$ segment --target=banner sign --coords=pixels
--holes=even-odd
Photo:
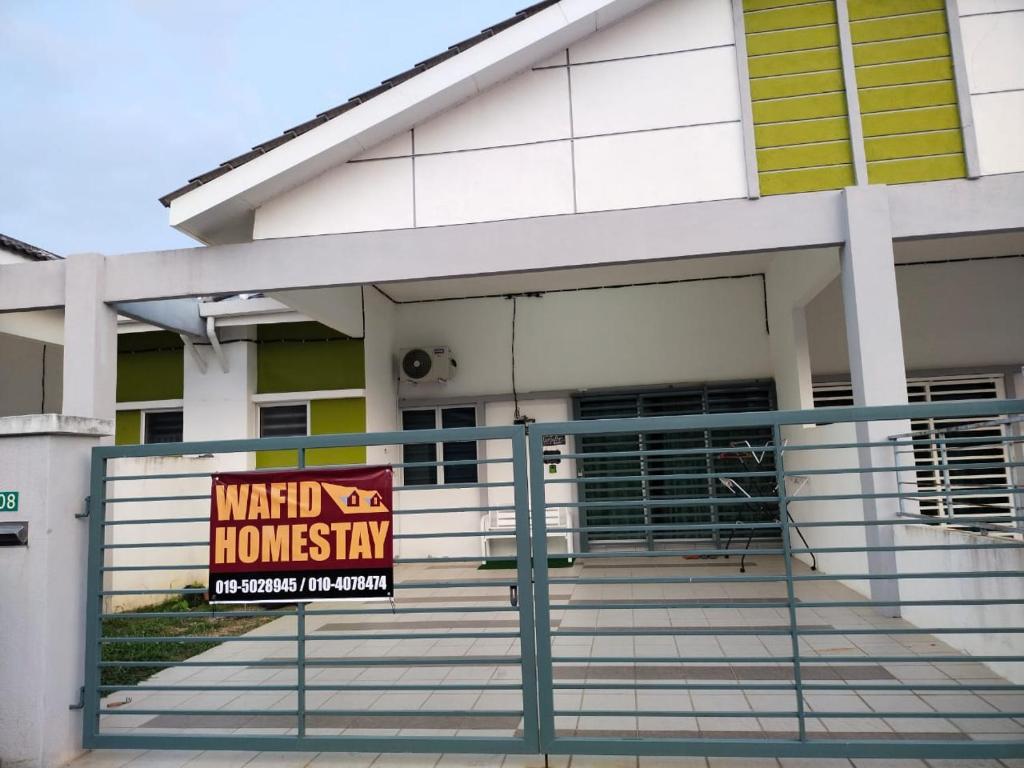
[[[392,469],[388,467],[364,467],[344,470],[291,470],[271,472],[220,473],[213,475],[211,494],[209,572],[210,603],[265,603],[393,597]]]

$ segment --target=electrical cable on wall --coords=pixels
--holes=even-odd
[[[511,296],[512,306],[511,351],[511,369],[512,391],[514,402],[514,422],[518,423],[522,418],[519,407],[516,379],[516,331],[517,309],[517,296]]]

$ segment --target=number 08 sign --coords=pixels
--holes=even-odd
[[[392,476],[391,467],[368,467],[351,470],[294,470],[274,472],[221,473],[213,475],[210,520],[209,587],[211,603],[261,603],[356,599],[393,596]]]

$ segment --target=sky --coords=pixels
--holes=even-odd
[[[111,254],[197,245],[193,240],[169,227],[167,211],[157,200],[195,176],[300,123],[529,5],[530,0],[29,0],[0,0],[0,232],[56,253],[97,252]]]

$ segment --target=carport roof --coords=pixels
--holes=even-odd
[[[354,108],[511,27],[554,4],[560,0],[542,0],[485,29],[478,34],[454,44],[438,54],[418,63],[413,67],[384,80],[378,86],[353,96],[343,103],[318,114],[314,118],[284,131],[281,135],[255,146],[249,151],[223,162],[217,167],[190,179],[187,184],[158,199],[165,207],[169,207],[173,200],[284,144],[318,126]]]
[[[0,249],[5,250],[19,254],[36,261],[60,260],[63,257],[4,234],[0,233]]]

